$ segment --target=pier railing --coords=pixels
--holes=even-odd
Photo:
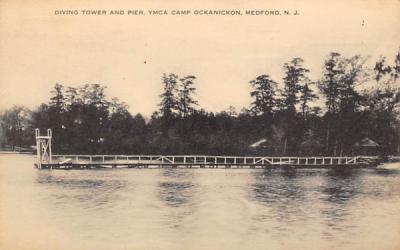
[[[62,163],[89,164],[144,164],[187,165],[207,164],[208,165],[348,165],[361,163],[359,156],[349,157],[257,157],[235,156],[220,156],[198,155],[118,155],[52,155],[51,161],[54,163]]]
[[[89,168],[112,167],[131,167],[150,168],[169,167],[198,168],[214,168],[218,167],[227,168],[265,168],[269,166],[296,166],[313,167],[336,166],[355,166],[368,164],[375,157],[363,157],[359,156],[349,157],[264,157],[257,156],[255,157],[243,156],[221,156],[199,155],[53,155],[48,163],[41,163],[39,168]]]

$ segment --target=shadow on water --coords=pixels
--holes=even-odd
[[[51,203],[60,206],[76,206],[86,208],[93,208],[112,207],[119,198],[117,192],[127,187],[127,183],[126,180],[122,180],[117,177],[110,174],[105,175],[100,173],[100,171],[59,171],[55,172],[51,171],[38,171],[36,182],[42,186],[46,186],[46,189],[53,189],[50,193],[52,199],[54,199]]]
[[[165,215],[165,223],[170,227],[178,227],[182,226],[184,219],[189,215],[193,213],[194,205],[193,198],[196,188],[192,181],[194,177],[193,175],[193,171],[184,169],[162,169],[161,172],[162,180],[158,184],[158,190],[159,198],[168,209],[163,209],[167,212]]]

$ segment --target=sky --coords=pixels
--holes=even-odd
[[[117,97],[128,104],[132,113],[141,113],[149,117],[156,109],[162,89],[162,73],[175,73],[180,76],[195,75],[196,96],[200,107],[213,112],[225,110],[231,105],[238,110],[249,105],[251,101],[249,94],[251,88],[249,81],[261,74],[268,74],[279,83],[283,76],[283,64],[295,57],[304,58],[306,67],[311,70],[310,79],[317,80],[321,75],[323,61],[329,53],[335,51],[349,57],[358,54],[370,56],[369,65],[383,55],[391,61],[400,48],[400,1],[394,0],[356,0],[320,1],[316,0],[284,1],[216,1],[129,1],[100,1],[0,0],[0,110],[8,108],[15,104],[24,105],[32,109],[49,100],[51,88],[57,83],[75,87],[88,83],[106,84],[108,97]],[[177,10],[230,10],[242,10],[242,16],[204,15],[149,15],[147,10],[165,10]],[[296,9],[300,15],[263,15],[257,16],[244,14],[245,10],[289,10],[292,14]],[[80,10],[124,10],[126,15],[82,15]],[[55,15],[59,10],[77,10],[80,15]],[[127,15],[127,10],[144,10],[145,15]]]

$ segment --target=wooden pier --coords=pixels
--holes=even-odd
[[[82,169],[105,168],[228,168],[232,169],[247,168],[258,168],[281,167],[285,166],[292,167],[312,167],[316,168],[325,167],[365,167],[371,164],[371,158],[355,156],[357,157],[250,157],[228,156],[218,156],[182,155],[174,156],[152,155],[53,155],[50,162],[42,163],[36,166],[42,169]]]
[[[305,167],[310,168],[333,167],[367,167],[377,165],[378,157],[357,156],[345,157],[324,157],[320,156],[310,157],[272,157],[250,156],[221,156],[199,155],[52,155],[51,148],[51,143],[52,133],[49,129],[46,136],[41,136],[39,130],[36,130],[37,150],[37,161],[35,166],[40,169],[85,169],[108,168],[213,168],[236,169],[246,168],[261,169],[275,167]]]

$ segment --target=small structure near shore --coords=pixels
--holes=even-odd
[[[274,144],[272,141],[265,138],[262,138],[257,141],[253,143],[248,146],[253,154],[259,155],[263,155],[271,153],[275,153],[276,149],[274,146]]]
[[[323,147],[321,143],[317,140],[313,139],[309,139],[304,141],[300,144],[300,154],[303,155],[316,155],[319,153],[320,153],[322,147]]]
[[[380,154],[381,147],[379,144],[367,137],[365,137],[365,138],[356,143],[354,146],[353,154],[358,155],[375,156]]]

